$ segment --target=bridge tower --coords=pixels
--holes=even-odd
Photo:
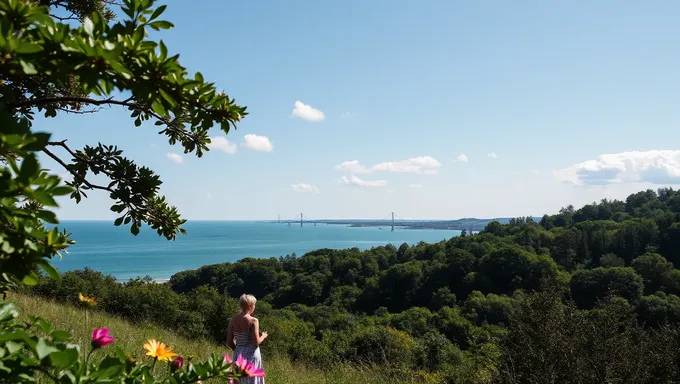
[[[391,231],[394,231],[394,212],[391,212]]]
[[[303,213],[301,213],[300,216],[300,225],[302,228],[303,224]]]

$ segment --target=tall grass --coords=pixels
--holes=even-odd
[[[217,345],[208,341],[189,340],[152,324],[132,324],[126,321],[98,311],[89,311],[87,321],[84,310],[38,298],[20,295],[10,295],[9,300],[20,306],[22,315],[33,315],[42,317],[52,323],[54,328],[70,331],[73,336],[73,341],[80,344],[82,348],[89,348],[91,329],[105,326],[116,339],[116,345],[125,351],[138,357],[143,356],[142,344],[150,337],[163,341],[183,356],[192,356],[198,359],[208,358],[212,353],[230,353],[228,347]],[[361,369],[347,365],[324,371],[292,362],[284,357],[271,357],[263,356],[267,384],[340,384],[361,383],[384,384],[411,382],[411,379],[384,378],[379,369]]]

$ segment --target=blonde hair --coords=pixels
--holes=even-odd
[[[257,301],[257,299],[252,295],[248,294],[244,294],[240,296],[239,301],[239,306],[241,310],[245,310],[249,308],[254,307]]]

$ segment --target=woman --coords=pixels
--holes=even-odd
[[[230,322],[228,328],[228,346],[234,351],[233,358],[235,360],[241,355],[250,362],[254,364],[256,368],[263,369],[262,359],[259,346],[268,336],[268,332],[263,332],[260,336],[258,319],[252,316],[255,309],[256,300],[255,296],[243,294],[239,299],[240,314],[233,317]],[[240,384],[264,384],[264,377],[258,377],[256,378],[246,378],[241,380]]]

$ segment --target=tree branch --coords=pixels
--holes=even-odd
[[[129,99],[124,101],[115,100],[111,98],[99,100],[85,97],[47,97],[45,98],[40,98],[30,99],[16,104],[15,107],[23,108],[24,107],[39,107],[46,104],[59,103],[78,103],[98,105],[120,105],[141,110],[145,108],[138,104],[129,102]]]
[[[74,176],[78,177],[79,175],[71,170],[65,162],[48,149],[44,148],[42,151],[58,163]],[[113,193],[114,191],[113,189],[93,184],[83,178],[81,182],[91,189],[95,189],[104,190]]]

